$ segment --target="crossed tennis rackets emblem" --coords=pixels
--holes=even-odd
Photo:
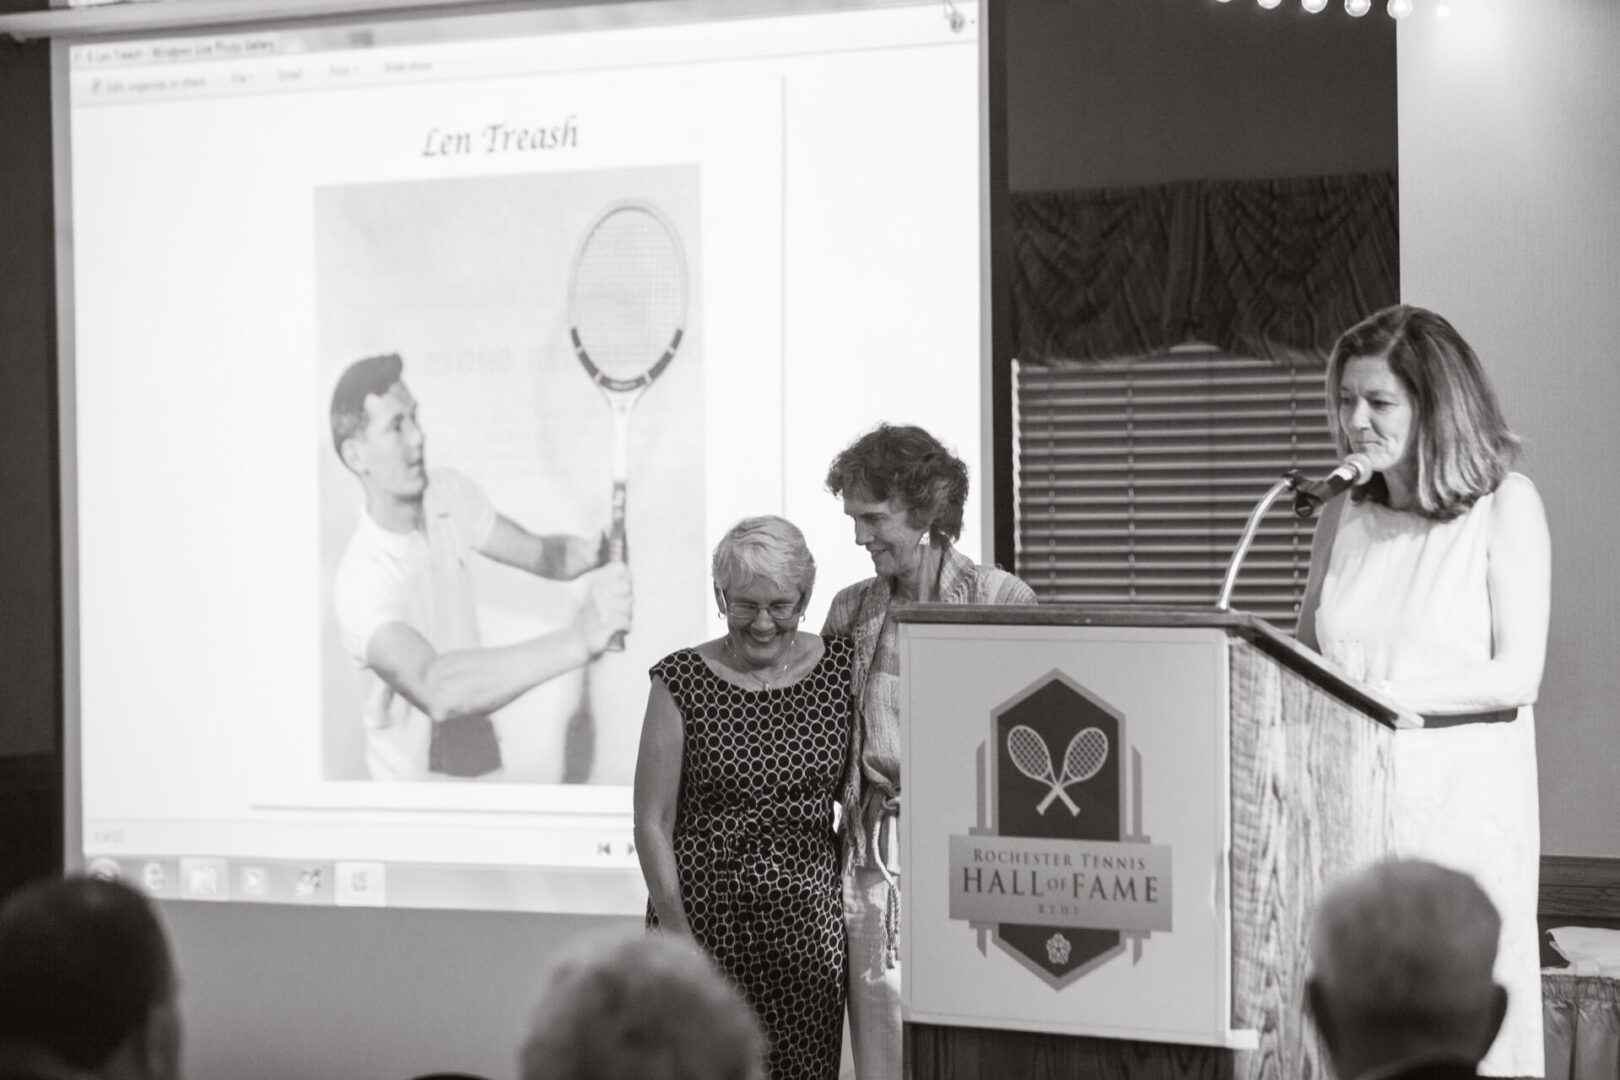
[[[1020,724],[1008,731],[1006,743],[1010,758],[1020,773],[1030,779],[1047,784],[1050,789],[1035,809],[1043,815],[1055,799],[1060,799],[1074,816],[1079,816],[1080,808],[1067,794],[1067,788],[1095,777],[1100,772],[1108,757],[1109,741],[1104,732],[1096,727],[1087,727],[1072,737],[1065,751],[1061,776],[1055,775],[1049,747],[1043,737],[1031,727]]]

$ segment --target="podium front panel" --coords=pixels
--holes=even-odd
[[[903,1006],[909,1022],[1235,1047],[1253,1046],[1254,1033],[1232,1029],[1228,636],[1220,629],[901,623],[903,809],[901,813]]]

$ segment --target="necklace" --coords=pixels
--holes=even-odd
[[[771,665],[762,670],[748,666],[736,650],[729,633],[724,640],[726,649],[732,660],[734,669],[740,674],[749,675],[759,682],[761,691],[769,691],[772,687],[772,682],[780,679],[787,671],[792,661],[798,633],[795,629],[780,664]]]

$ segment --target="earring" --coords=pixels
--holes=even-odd
[[[802,624],[805,620],[806,616],[802,611],[798,616],[798,622]]]
[[[925,530],[921,535],[918,542],[918,546],[923,547],[929,546],[931,543],[931,530]]]

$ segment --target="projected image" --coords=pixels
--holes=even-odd
[[[321,187],[314,194],[320,465],[322,776],[327,780],[628,784],[651,663],[703,631],[704,485],[703,373],[698,334],[698,168],[673,166]]]

